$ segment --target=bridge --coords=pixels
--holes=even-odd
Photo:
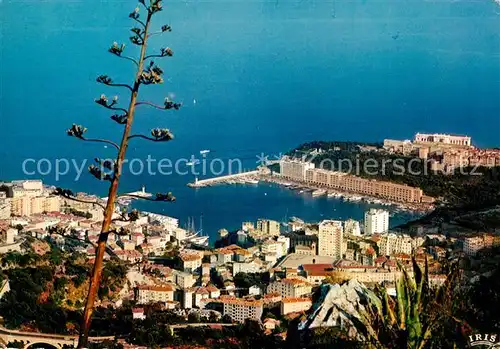
[[[10,330],[4,327],[0,326],[0,347],[7,347],[8,342],[22,342],[24,349],[46,348],[49,346],[57,349],[61,349],[66,346],[77,348],[78,340],[78,336],[69,335],[49,334],[33,332],[26,332],[14,330]],[[177,324],[169,325],[172,332],[176,329],[190,327],[202,327],[206,326],[229,327],[238,325],[236,324],[210,323],[190,323],[186,324]],[[89,337],[89,342],[97,343],[107,340],[114,340],[115,336],[102,336],[100,337]]]
[[[37,348],[50,346],[57,349],[61,349],[65,346],[76,347],[78,342],[78,336],[67,335],[49,334],[33,332],[26,332],[14,330],[10,330],[0,326],[0,341],[4,344],[1,346],[5,346],[10,342],[18,341],[23,343],[25,349],[32,348]],[[101,342],[107,340],[114,340],[115,336],[103,336],[101,337],[89,337],[89,342]]]
[[[185,324],[175,324],[169,325],[170,328],[174,330],[174,329],[190,327],[201,327],[208,326],[227,327],[231,327],[236,326],[239,324],[229,323],[189,323]]]

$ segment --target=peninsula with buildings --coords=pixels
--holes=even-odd
[[[442,134],[429,134],[417,133],[413,140],[398,140],[386,139],[381,143],[368,144],[355,142],[319,141],[305,143],[290,151],[278,160],[269,162],[252,171],[199,180],[187,185],[196,188],[220,184],[254,184],[259,181],[273,182],[288,187],[301,193],[308,191],[315,197],[324,196],[342,198],[346,200],[359,201],[363,200],[379,204],[394,204],[410,210],[432,211],[435,207],[465,206],[467,210],[486,208],[500,204],[500,177],[497,170],[500,166],[500,150],[496,148],[488,149],[480,149],[474,146],[471,137]]]

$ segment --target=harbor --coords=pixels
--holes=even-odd
[[[197,177],[194,182],[188,184],[189,187],[198,188],[221,184],[257,184],[261,181],[277,184],[295,191],[299,194],[309,193],[313,198],[318,198],[322,197],[339,199],[343,201],[355,203],[360,202],[371,204],[386,206],[393,206],[402,211],[426,212],[433,209],[433,205],[419,203],[401,202],[384,198],[367,195],[349,191],[341,191],[317,184],[308,183],[301,181],[292,180],[288,178],[284,178],[277,174],[273,173],[266,167],[260,167],[256,170],[199,180]]]

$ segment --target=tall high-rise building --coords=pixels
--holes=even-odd
[[[381,209],[373,209],[373,208],[366,212],[365,211],[364,224],[364,229],[365,235],[371,235],[377,233],[383,233],[389,231],[389,212]]]
[[[280,234],[280,223],[276,221],[272,220],[264,219],[259,219],[256,224],[257,230],[260,230],[263,234],[268,235],[276,236]]]
[[[343,229],[341,221],[328,220],[324,220],[319,223],[318,234],[318,255],[323,256],[329,256],[334,257],[337,259],[341,259],[343,255]]]

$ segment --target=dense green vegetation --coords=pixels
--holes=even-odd
[[[54,278],[54,269],[48,266],[35,268],[14,268],[6,271],[10,285],[10,290],[4,295],[0,301],[0,314],[4,319],[6,328],[18,328],[22,325],[39,329],[40,331],[50,333],[67,333],[66,324],[73,322],[77,323],[78,317],[76,313],[62,309],[58,304],[58,292],[51,293],[47,292],[48,285]]]
[[[71,214],[76,216],[81,217],[88,219],[92,218],[92,214],[88,212],[86,212],[80,211],[73,208],[67,208],[65,211],[65,213]]]
[[[1,277],[9,280],[10,291],[6,292],[0,301],[0,314],[4,319],[5,327],[14,329],[23,328],[37,330],[48,333],[76,333],[79,324],[82,299],[76,299],[68,293],[70,289],[74,291],[78,288],[85,288],[84,284],[90,275],[90,267],[85,256],[78,254],[69,254],[62,251],[53,244],[49,244],[50,248],[43,256],[30,251],[25,253],[9,252],[2,255],[1,262],[3,269]],[[104,266],[103,277],[106,282],[99,291],[102,300],[113,298],[113,293],[122,287],[126,278],[127,266],[117,261],[110,261]],[[75,295],[83,295],[82,290]]]

